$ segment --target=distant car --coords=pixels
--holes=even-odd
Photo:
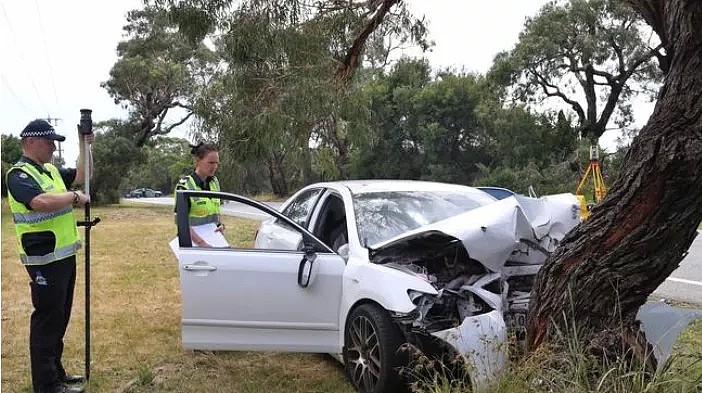
[[[176,199],[178,238],[171,242],[171,248],[178,258],[182,301],[182,341],[185,348],[207,350],[279,351],[329,353],[343,362],[353,385],[359,392],[378,393],[393,391],[401,380],[397,368],[405,363],[397,348],[407,342],[451,355],[460,354],[470,365],[472,384],[481,386],[506,365],[507,326],[523,331],[533,278],[549,254],[570,229],[579,223],[577,199],[571,194],[550,195],[537,199],[518,195],[500,200],[472,187],[429,182],[376,180],[320,183],[309,185],[292,196],[278,211],[262,203],[229,193],[179,190]],[[194,248],[188,224],[186,201],[188,196],[211,197],[243,203],[272,217],[259,225],[254,248]]]
[[[160,191],[147,188],[139,188],[129,192],[127,195],[128,198],[132,198],[153,197],[160,197],[164,194]]]

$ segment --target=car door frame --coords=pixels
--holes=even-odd
[[[217,198],[230,200],[244,204],[258,209],[284,222],[302,233],[302,241],[305,246],[319,246],[314,250],[335,253],[330,248],[317,238],[305,228],[299,225],[278,211],[265,204],[240,195],[230,193],[199,190],[177,190],[175,200],[176,219],[178,234],[178,243],[180,247],[192,247],[192,240],[189,229],[189,223],[187,211],[187,198],[194,197]],[[312,209],[313,213],[317,207],[316,204]],[[326,191],[323,189],[320,196]],[[315,203],[318,204],[319,198]]]
[[[299,196],[308,191],[317,191],[316,195],[312,197],[314,199],[312,204],[306,217],[306,224],[307,228],[303,227],[303,228],[308,229],[314,213],[318,207],[322,197],[326,192],[327,188],[323,187],[314,187],[307,187],[299,191],[289,198],[279,209],[280,213],[285,216],[285,210],[289,208],[291,204],[293,204]],[[270,233],[266,233],[271,230],[284,231],[293,231],[295,228],[290,228],[279,222],[275,217],[267,220],[264,238],[266,236],[265,243],[270,246]]]
[[[338,324],[342,297],[345,261],[306,229],[267,205],[236,194],[196,190],[178,190],[176,197],[176,218],[178,229],[178,239],[179,253],[179,266],[182,286],[190,276],[186,275],[187,266],[181,264],[181,258],[192,257],[197,252],[203,252],[189,262],[192,266],[206,270],[215,268],[218,262],[206,267],[207,255],[211,255],[211,261],[221,260],[222,252],[231,252],[227,261],[237,265],[228,274],[236,271],[237,266],[244,266],[245,262],[237,262],[251,259],[262,255],[278,261],[288,257],[287,265],[277,265],[290,276],[292,260],[297,256],[300,261],[297,277],[298,291],[293,292],[298,295],[310,285],[310,289],[301,299],[309,305],[310,310],[320,306],[318,301],[323,295],[333,300],[324,302],[326,310],[320,310],[326,317],[325,322],[300,320],[265,323],[243,319],[226,318],[222,320],[210,319],[189,320],[188,327],[183,325],[183,340],[186,347],[194,349],[257,350],[308,352],[336,352],[340,351],[339,338],[344,328]],[[287,251],[291,256],[285,255],[286,251],[239,249],[197,249],[192,247],[186,206],[187,198],[196,196],[232,200],[258,209],[286,223],[301,233],[303,249],[298,251]],[[238,327],[228,329],[231,334],[227,336],[227,324],[232,325],[235,321]],[[311,279],[316,271],[320,276],[316,283]],[[185,298],[187,292],[183,291],[183,307],[189,300]],[[262,268],[263,272],[271,270],[270,265]],[[187,318],[183,315],[183,323]],[[246,268],[252,268],[250,263]]]

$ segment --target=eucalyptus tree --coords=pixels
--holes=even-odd
[[[550,104],[558,104],[570,110],[576,116],[578,128],[582,135],[596,141],[606,130],[612,119],[620,129],[629,126],[633,119],[631,101],[641,92],[652,94],[653,89],[657,88],[661,73],[656,63],[665,71],[667,67],[664,44],[653,44],[652,34],[638,14],[620,0],[571,0],[547,3],[535,17],[528,19],[513,50],[497,54],[491,73],[504,83],[513,87],[512,92],[517,100],[532,103],[541,102],[548,98]]]
[[[653,291],[677,268],[697,234],[698,225],[702,219],[702,85],[702,2],[695,0],[628,0],[629,5],[641,15],[657,34],[664,48],[665,56],[660,62],[665,78],[652,115],[633,142],[626,157],[619,177],[604,200],[594,208],[589,219],[569,233],[539,273],[532,295],[528,320],[529,340],[533,348],[548,340],[554,331],[553,324],[575,326],[587,348],[603,357],[635,359],[653,366],[655,362],[635,319],[639,308]]]
[[[266,162],[274,193],[285,194],[291,183],[309,183],[316,176],[346,177],[349,150],[357,138],[363,138],[358,131],[369,115],[359,95],[359,81],[369,74],[368,69],[384,66],[390,49],[410,41],[427,48],[424,22],[413,18],[401,0],[304,2],[295,0],[249,0],[238,2],[216,1],[156,1],[156,5],[170,12],[183,31],[194,31],[193,38],[211,37],[215,45],[219,59],[218,68],[210,85],[199,96],[195,110],[203,117],[203,126],[216,132],[227,150],[238,160]]]
[[[110,71],[110,78],[101,84],[113,98],[116,104],[120,103],[130,111],[130,116],[138,121],[139,126],[132,138],[136,146],[142,146],[153,136],[166,134],[184,123],[193,115],[192,106],[192,98],[198,87],[207,83],[211,53],[203,43],[185,39],[168,13],[153,7],[147,7],[143,9],[130,11],[127,16],[127,24],[123,27],[127,38],[118,44],[117,49],[118,59]],[[174,115],[177,119],[172,121]]]

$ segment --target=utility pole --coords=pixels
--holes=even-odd
[[[58,125],[58,121],[62,121],[62,119],[58,118],[54,118],[49,115],[48,114],[46,119],[52,126],[57,127]],[[58,159],[59,163],[63,164],[62,154],[63,150],[60,141],[58,141],[58,145],[57,149],[58,155]]]

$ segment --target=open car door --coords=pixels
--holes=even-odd
[[[177,193],[176,200],[178,239],[171,245],[178,258],[182,301],[182,340],[185,347],[191,349],[216,350],[292,351],[299,352],[340,353],[341,349],[339,312],[342,290],[342,279],[345,267],[344,260],[306,230],[268,206],[238,195],[218,192],[184,190]],[[219,248],[198,248],[192,246],[187,214],[187,200],[191,197],[206,197],[241,203],[253,207],[286,223],[300,234],[302,241],[295,249],[281,250],[223,247]],[[233,208],[236,204],[228,203],[225,208]]]

